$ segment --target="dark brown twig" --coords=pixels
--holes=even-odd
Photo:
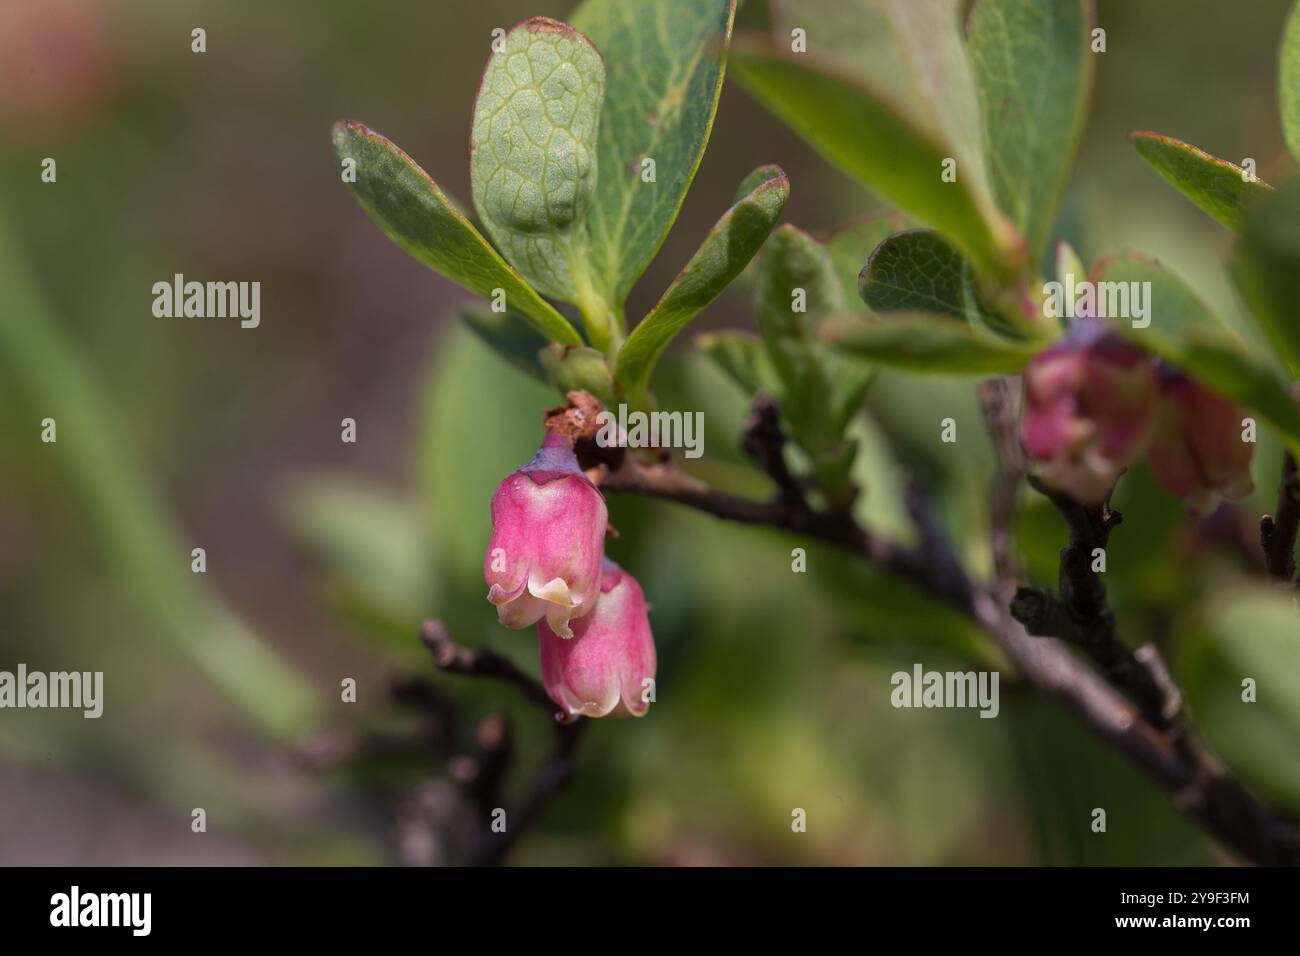
[[[787,510],[807,515],[811,512],[802,488],[790,472],[784,458],[786,439],[779,422],[779,410],[774,400],[761,392],[755,396],[742,436],[742,448],[777,485],[777,502]]]
[[[534,823],[544,808],[566,785],[574,773],[576,746],[589,721],[579,719],[571,722],[556,721],[553,747],[549,755],[517,809],[510,812],[508,829],[499,833],[487,831],[472,862],[478,865],[499,865],[518,840]]]
[[[1086,506],[1032,478],[1029,485],[1049,499],[1068,524],[1068,545],[1061,550],[1058,580],[1059,596],[1037,588],[1018,588],[1011,604],[1011,613],[1032,635],[1055,637],[1080,647],[1114,685],[1132,697],[1146,717],[1163,730],[1172,727],[1177,716],[1176,707],[1150,669],[1144,666],[1118,635],[1115,616],[1109,605],[1101,574],[1093,568],[1100,557],[1103,561],[1111,530],[1122,521],[1122,514],[1111,509],[1108,502]]]
[[[525,698],[553,714],[555,706],[541,683],[520,669],[508,658],[488,648],[472,650],[459,646],[453,641],[445,624],[439,620],[427,620],[421,626],[420,639],[433,655],[435,665],[442,671],[461,675],[494,678],[514,685]]]
[[[487,648],[467,649],[455,643],[443,621],[429,620],[421,626],[420,636],[439,669],[448,673],[500,680],[516,688],[526,700],[540,707],[550,716],[553,729],[553,749],[518,806],[506,813],[504,831],[493,830],[491,817],[497,809],[505,809],[501,795],[502,782],[513,753],[509,725],[500,714],[481,721],[476,734],[477,753],[452,760],[451,775],[463,785],[481,813],[488,817],[468,856],[470,865],[499,865],[523,833],[531,827],[542,810],[572,777],[576,747],[587,721],[563,718],[541,683],[518,668],[511,660]]]
[[[509,767],[514,756],[513,735],[509,719],[503,714],[490,714],[482,719],[476,727],[474,737],[475,748],[471,754],[454,756],[448,765],[450,776],[466,793],[482,818],[489,818],[494,810],[502,805],[501,790]]]
[[[1019,488],[1026,474],[1026,462],[1019,438],[1019,424],[1023,389],[1018,378],[1002,377],[981,382],[979,394],[986,427],[993,442],[997,472],[989,487],[990,545],[993,558],[995,580],[1007,591],[1018,576],[1018,563],[1015,553],[1014,519]]]
[[[1300,474],[1295,457],[1288,451],[1284,458],[1281,480],[1279,484],[1277,509],[1274,516],[1265,515],[1260,521],[1260,541],[1265,557],[1268,574],[1275,581],[1287,587],[1294,587],[1296,574],[1295,548],[1297,533],[1300,528]]]

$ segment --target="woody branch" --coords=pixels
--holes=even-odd
[[[432,655],[436,667],[445,673],[500,681],[514,687],[525,700],[544,710],[553,728],[551,752],[518,805],[507,814],[505,830],[496,831],[486,822],[494,810],[502,805],[501,785],[513,753],[509,724],[498,714],[484,720],[476,731],[477,752],[457,762],[451,769],[454,776],[467,791],[485,822],[468,856],[470,865],[499,865],[520,838],[531,827],[550,800],[566,785],[574,772],[576,748],[587,723],[584,719],[562,719],[544,686],[505,657],[487,648],[469,649],[456,644],[442,620],[428,620],[421,626],[420,639]]]

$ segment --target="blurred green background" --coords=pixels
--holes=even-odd
[[[327,136],[335,119],[358,118],[394,139],[456,197],[469,201],[467,143],[472,103],[493,30],[537,14],[565,18],[569,5],[536,0],[354,3],[349,0],[3,0],[0,24],[0,669],[104,670],[106,707],[99,721],[66,711],[0,711],[0,863],[436,863],[454,859],[456,816],[446,760],[468,746],[473,719],[498,709],[514,715],[520,756],[510,792],[516,795],[549,740],[544,720],[498,686],[434,675],[415,636],[422,617],[444,617],[461,643],[492,646],[536,670],[534,637],[497,626],[480,578],[490,496],[499,480],[532,455],[551,394],[489,354],[453,317],[468,295],[407,257],[379,233],[342,186]],[[889,707],[890,673],[999,664],[966,623],[832,551],[810,548],[808,574],[791,574],[789,537],[721,524],[662,504],[615,498],[610,553],[639,577],[650,601],[660,663],[658,702],[644,721],[597,721],[583,740],[577,776],[511,857],[519,863],[1176,864],[1225,860],[1149,783],[1062,714],[1003,677],[1001,717]],[[1057,228],[1087,259],[1137,249],[1158,257],[1231,322],[1241,317],[1223,266],[1230,236],[1159,180],[1125,141],[1131,129],[1154,128],[1236,161],[1250,155],[1266,180],[1287,169],[1276,111],[1276,51],[1286,0],[1101,0],[1098,20],[1108,33],[1083,150]],[[1300,655],[1289,610],[1257,583],[1253,525],[1271,506],[1279,452],[1266,434],[1256,459],[1257,496],[1196,526],[1138,470],[1124,480],[1107,579],[1129,641],[1160,640],[1185,683],[1197,722],[1234,767],[1273,800],[1300,809]],[[859,426],[864,521],[903,536],[896,457],[928,481],[975,571],[986,571],[983,495],[992,468],[971,383],[882,375]],[[632,313],[651,306],[756,164],[778,162],[793,181],[786,219],[821,234],[878,206],[728,84],[705,159],[673,233],[632,298]],[[722,486],[764,494],[735,445],[746,401],[682,340],[658,385],[664,406],[704,410],[708,451],[697,471]],[[154,318],[150,286],[179,272],[189,278],[262,282],[262,326],[243,331],[234,320]],[[454,701],[461,720],[424,745],[419,714],[394,706],[387,689],[393,674],[426,675]],[[1049,583],[1065,529],[1046,505],[1026,497],[1019,530],[1031,575]],[[738,287],[710,308],[699,328],[753,327],[747,297]],[[940,445],[935,408],[958,420],[959,444]],[[766,4],[743,4],[737,28],[764,29]],[[416,740],[346,759],[356,741]],[[1238,703],[1241,676],[1261,681],[1260,704]],[[1090,832],[1092,807],[1108,808],[1108,833]],[[207,29],[207,53],[190,52],[190,29]],[[39,441],[44,417],[57,419],[58,444]],[[207,574],[190,573],[193,547],[206,548]],[[42,158],[57,159],[57,183],[40,182]],[[808,811],[808,833],[790,832],[794,807]],[[342,418],[357,420],[357,443],[340,442]],[[190,831],[194,807],[207,810],[208,832]],[[357,703],[339,699],[345,677],[357,679]]]

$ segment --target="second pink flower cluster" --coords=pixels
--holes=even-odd
[[[645,715],[654,696],[655,650],[643,592],[634,577],[603,555],[609,513],[602,493],[584,474],[568,439],[550,432],[532,460],[502,481],[492,499],[492,533],[483,565],[489,601],[496,606],[501,624],[516,629],[537,626],[543,682],[555,703],[569,716]]]
[[[1208,513],[1220,497],[1241,498],[1253,490],[1250,467],[1254,444],[1248,440],[1244,410],[1191,378],[1139,350],[1096,318],[1077,318],[1061,340],[1034,358],[1025,371],[1025,408],[1021,426],[1022,443],[1045,483],[1085,503],[1099,503],[1109,495],[1121,471],[1144,454],[1155,478],[1195,512]]]

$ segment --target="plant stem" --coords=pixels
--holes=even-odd
[[[1026,462],[1020,443],[1018,426],[1021,414],[1022,388],[1019,378],[1003,377],[982,382],[979,391],[982,411],[988,430],[993,441],[998,470],[989,488],[990,548],[993,557],[994,577],[1004,590],[1009,590],[1017,577],[1017,562],[1015,554],[1014,519],[1019,488],[1026,472]]]
[[[606,355],[613,366],[624,338],[623,318],[620,312],[613,309],[601,294],[595,289],[585,257],[579,255],[571,258],[571,272],[577,293],[577,304],[591,345]]]
[[[1115,686],[1131,696],[1148,720],[1164,731],[1175,727],[1181,695],[1170,696],[1155,675],[1118,636],[1115,616],[1109,605],[1101,575],[1092,569],[1098,552],[1104,553],[1112,529],[1122,522],[1122,515],[1109,507],[1108,501],[1096,506],[1082,504],[1031,479],[1030,485],[1050,500],[1065,520],[1069,531],[1068,545],[1061,550],[1058,580],[1059,596],[1034,588],[1019,588],[1011,605],[1011,613],[1032,635],[1055,637],[1080,647]]]
[[[1287,451],[1284,458],[1275,517],[1265,515],[1260,524],[1260,540],[1265,556],[1268,573],[1273,580],[1287,587],[1293,587],[1296,573],[1295,548],[1297,533],[1300,528],[1300,471],[1297,467],[1297,460],[1291,452]]]
[[[525,832],[529,829],[552,798],[560,792],[574,772],[577,745],[589,721],[580,718],[564,720],[542,684],[519,668],[509,659],[487,648],[472,650],[456,645],[443,621],[429,620],[422,625],[420,638],[430,651],[439,670],[449,673],[500,680],[515,687],[525,699],[541,708],[551,719],[553,742],[551,754],[540,769],[517,807],[508,814],[509,824],[504,832],[496,832],[486,825],[471,853],[470,865],[498,865]],[[477,787],[474,795],[480,808],[489,811],[500,805],[499,784],[504,773],[508,746],[507,730],[496,731],[494,723],[480,729],[480,751],[474,776]],[[488,729],[491,746],[484,746],[483,729]]]

